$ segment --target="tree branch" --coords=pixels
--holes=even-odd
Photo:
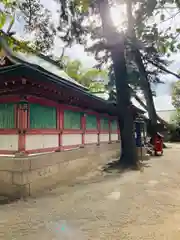
[[[156,67],[160,69],[165,72],[165,73],[170,74],[174,76],[179,79],[180,79],[180,76],[177,74],[171,71],[163,66],[158,64],[159,63],[156,63],[153,61],[149,59],[146,59],[146,61],[147,61]]]

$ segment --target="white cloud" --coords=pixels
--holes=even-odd
[[[171,110],[175,108],[173,107],[172,104],[171,96],[167,95],[161,95],[163,96],[159,96],[154,98],[154,102],[156,107],[156,110]]]
[[[164,110],[172,110],[175,108],[172,105],[172,100],[170,95],[164,94],[166,95],[162,95],[154,97],[153,96],[154,103],[157,111]],[[133,98],[132,101],[133,104],[139,108],[144,110],[146,109],[143,109],[141,105]],[[138,94],[138,95],[141,99],[142,100],[145,102],[144,97],[142,94]]]

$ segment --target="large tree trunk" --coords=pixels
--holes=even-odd
[[[130,94],[128,84],[128,78],[125,59],[124,54],[124,35],[123,37],[118,33],[115,30],[113,26],[112,21],[110,17],[109,5],[108,0],[101,0],[99,4],[99,9],[103,27],[103,32],[105,37],[107,41],[108,47],[110,49],[112,58],[115,77],[117,96],[117,105],[119,117],[119,121],[121,136],[121,153],[120,164],[127,166],[137,166],[138,160],[135,142],[134,134],[133,129],[134,131],[133,115],[132,111],[130,107],[131,103],[130,102]]]
[[[136,62],[138,66],[140,72],[141,78],[141,87],[144,93],[144,94],[146,101],[147,108],[149,117],[152,127],[152,134],[153,136],[156,132],[157,120],[157,116],[153,99],[152,91],[150,85],[145,68],[143,64],[139,50],[136,49],[135,52],[135,56]]]
[[[131,45],[133,46],[132,50],[134,54],[134,58],[137,66],[139,70],[140,76],[140,83],[142,90],[143,90],[149,117],[152,127],[152,131],[151,135],[154,135],[156,132],[157,120],[157,116],[153,99],[152,91],[151,88],[145,68],[142,60],[141,55],[139,51],[140,50],[136,48],[136,46]],[[127,2],[127,6],[128,26],[128,34],[131,39],[131,40],[136,42],[136,37],[134,29],[134,22],[132,14],[132,0],[128,0]]]

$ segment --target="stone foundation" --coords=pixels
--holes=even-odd
[[[37,194],[37,193],[54,186],[57,184],[66,185],[75,183],[81,177],[92,170],[96,170],[98,166],[106,163],[113,158],[119,157],[119,147],[120,143],[107,144],[105,143],[98,146],[94,145],[90,145],[80,149],[55,153],[51,153],[44,155],[40,155],[32,157],[22,158],[8,158],[0,157],[0,195],[2,195],[16,198],[30,196]],[[144,148],[142,148],[142,155],[144,156],[146,152]],[[141,156],[141,150],[137,149],[139,157]]]
[[[82,176],[93,169],[96,169],[101,163],[105,163],[109,160],[114,156],[117,156],[117,152],[119,149],[119,143],[115,143],[111,144],[101,144],[101,146],[91,145],[84,148],[75,150],[36,156],[32,157],[22,158],[6,158],[2,157],[0,160],[0,195],[1,195],[19,198],[20,197],[32,196],[41,191],[51,187],[57,184],[71,184],[75,182],[78,177]]]

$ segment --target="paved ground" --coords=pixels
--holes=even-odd
[[[111,239],[116,240],[130,239],[137,240],[169,239],[176,240],[180,240],[180,145],[173,145],[171,149],[165,150],[164,157],[151,159],[148,163],[143,172],[128,172],[122,175],[115,176],[97,177],[94,181],[90,180],[83,184],[80,184],[69,187],[57,188],[36,199],[28,199],[28,201],[20,201],[7,205],[0,206],[0,239],[9,240],[15,239],[20,240],[38,240],[63,239],[84,240],[88,239],[99,240],[107,240]]]

